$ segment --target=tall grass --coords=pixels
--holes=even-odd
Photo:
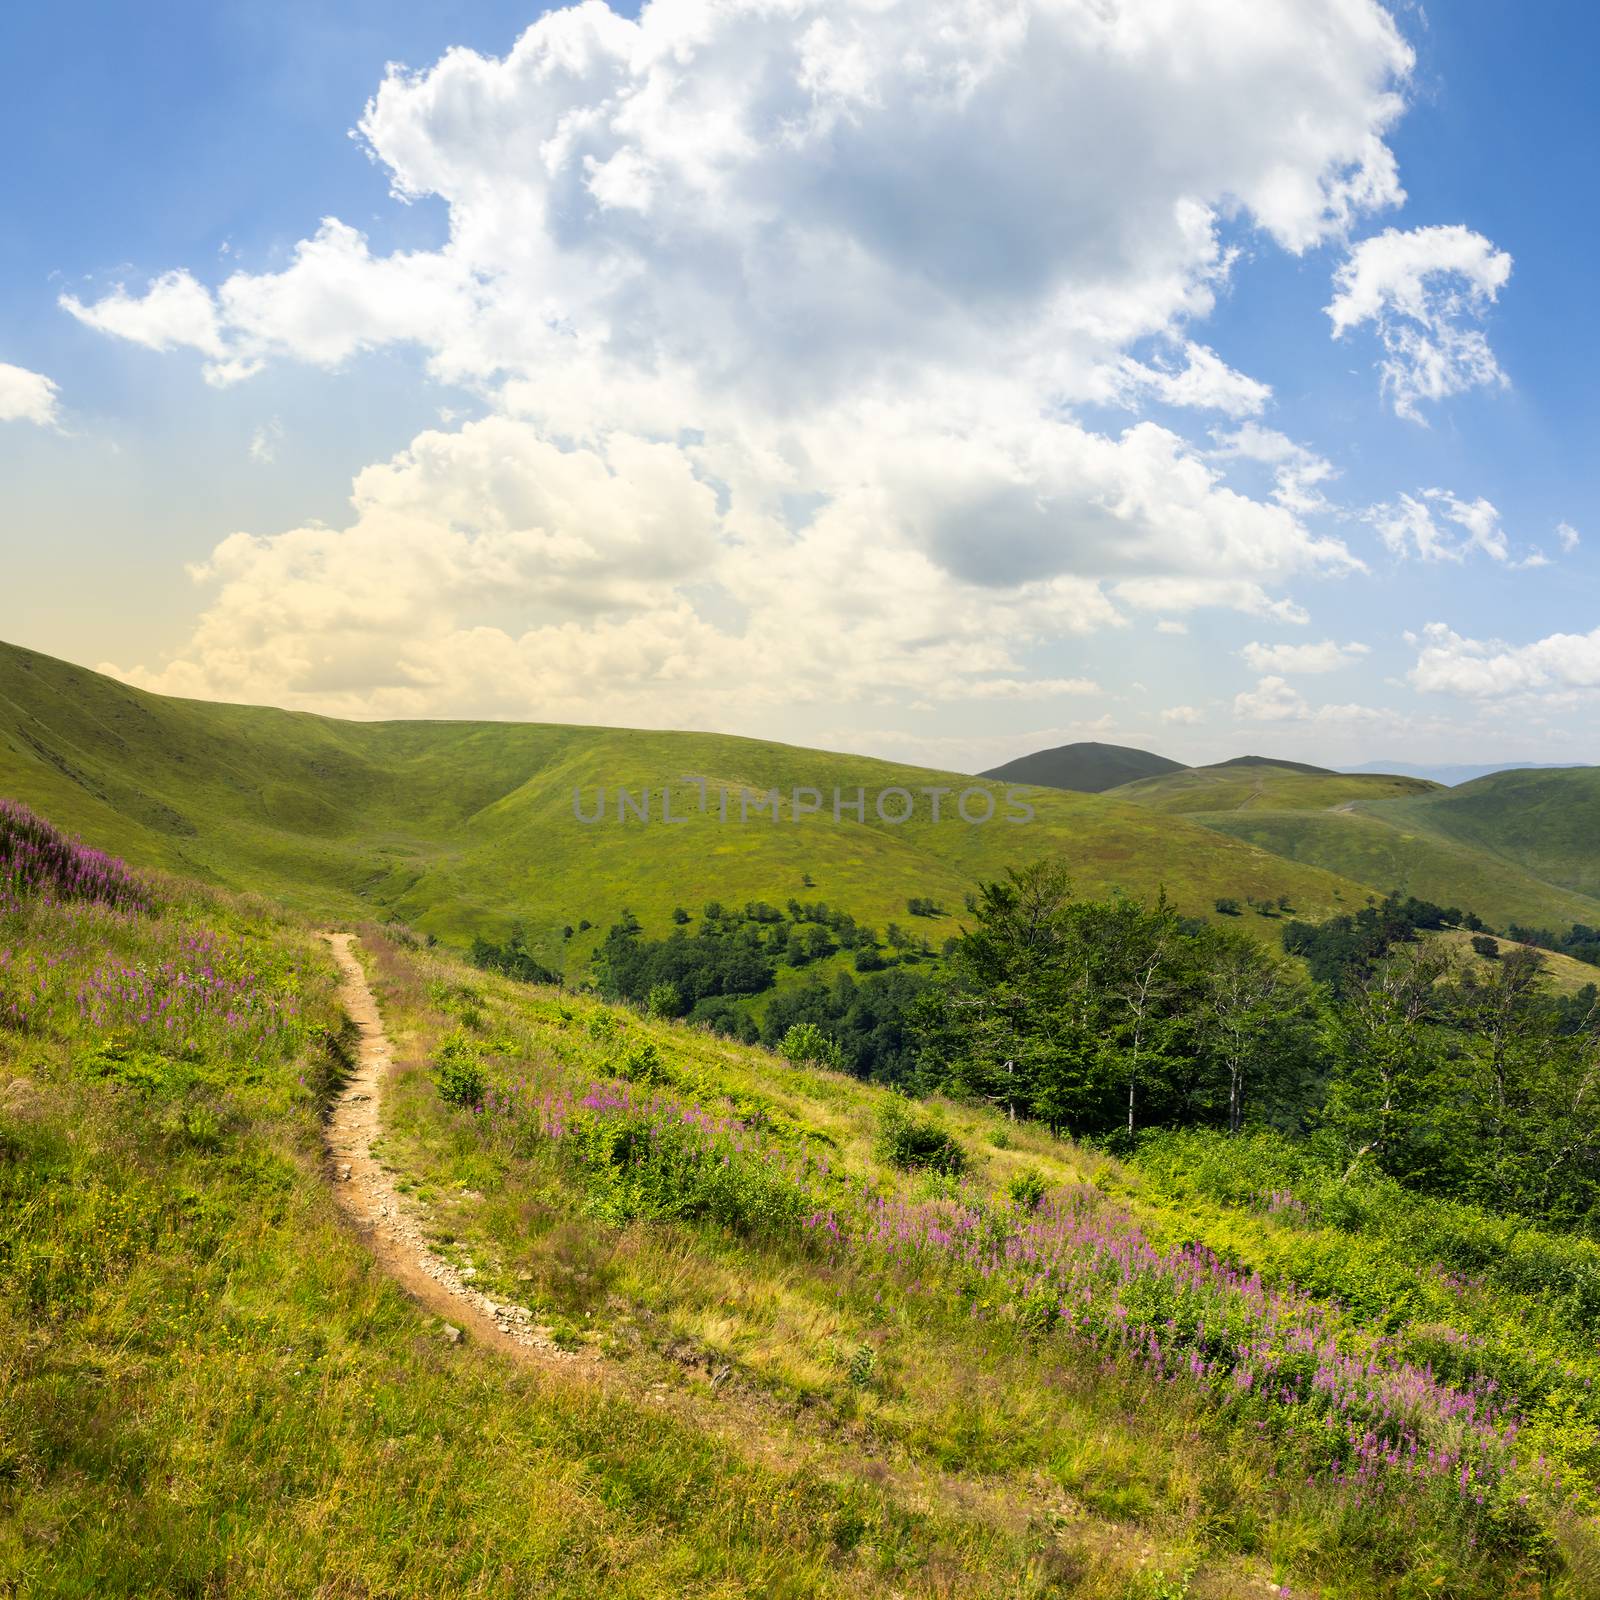
[[[1244,1582],[1230,1563],[1266,1558],[1279,1581],[1319,1584],[1336,1594],[1584,1594],[1593,1553],[1582,1420],[1563,1438],[1533,1392],[1477,1365],[1478,1337],[1447,1321],[1398,1331],[1382,1313],[1250,1262],[1230,1228],[1231,1208],[1165,1202],[1154,1182],[1029,1129],[1002,1134],[987,1115],[946,1107],[942,1126],[973,1155],[967,1177],[886,1166],[874,1152],[881,1092],[673,1026],[487,980],[442,1007],[444,961],[374,941],[384,994],[425,1053],[429,1039],[475,1037],[488,1086],[479,1109],[450,1111],[417,1070],[400,1080],[392,1150],[438,1208],[445,1239],[569,1337],[625,1355],[694,1347],[707,1371],[730,1370],[757,1393],[829,1415],[868,1451],[899,1450],[918,1463],[1027,1497],[1046,1482],[1182,1562],[1198,1584]],[[791,1201],[750,1211],[727,1199],[789,1189]]]
[[[890,1475],[875,1479],[829,1442],[721,1427],[718,1411],[572,1375],[523,1370],[467,1345],[454,1347],[383,1275],[335,1209],[322,1172],[321,1116],[344,1068],[345,1028],[334,998],[334,970],[316,939],[261,906],[163,881],[135,907],[30,890],[0,911],[0,946],[19,1011],[0,1015],[0,1592],[22,1596],[624,1596],[1008,1596],[1064,1593],[1026,1519],[928,1501]]]

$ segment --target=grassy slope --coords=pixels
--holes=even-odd
[[[48,913],[0,922],[0,948],[13,963],[52,962],[26,1032],[0,1022],[0,1589],[9,1596],[382,1596],[715,1597],[1040,1596],[1057,1593],[1043,1519],[866,1472],[839,1446],[783,1424],[737,1432],[692,1388],[680,1395],[513,1366],[469,1345],[457,1348],[383,1276],[333,1205],[322,1169],[320,1115],[333,1061],[315,1033],[247,1047],[213,1028],[193,1051],[199,1083],[116,1084],[93,1070],[100,1037],[81,1020],[72,993],[108,957],[156,969],[214,933],[263,975],[260,993],[300,999],[303,1020],[336,1030],[330,969],[321,943],[265,908],[181,891],[179,904],[153,921]],[[1118,1595],[1116,1554],[1078,1567],[1112,1574],[1083,1593]],[[151,1033],[130,1013],[118,1030],[145,1043]]]
[[[1588,768],[1522,770],[1498,773],[1446,791],[1421,805],[1391,803],[1379,808],[1379,815],[1400,825],[1424,830],[1460,845],[1485,851],[1548,882],[1600,900],[1600,769]]]
[[[1353,812],[1257,812],[1202,814],[1192,819],[1288,859],[1319,865],[1381,888],[1476,912],[1495,927],[1512,922],[1562,928],[1578,921],[1593,924],[1600,915],[1600,902],[1543,880],[1508,859],[1481,848],[1405,825],[1404,818]]]
[[[1497,940],[1502,955],[1518,950],[1533,949],[1543,962],[1547,986],[1552,994],[1567,996],[1573,995],[1592,985],[1600,988],[1600,969],[1555,952],[1540,950],[1501,937]],[[1471,949],[1472,934],[1465,930],[1441,930],[1432,937],[1446,945],[1461,968],[1486,977],[1493,967],[1493,958],[1480,956]]]
[[[1113,796],[1172,815],[1224,812],[1321,810],[1356,802],[1430,793],[1439,787],[1424,780],[1388,775],[1315,774],[1275,765],[1226,763],[1216,766],[1192,769],[1126,784],[1111,792]]]
[[[1416,778],[1375,774],[1309,774],[1283,766],[1230,763],[1166,775],[1123,786],[1107,795],[1198,823],[1291,860],[1323,868],[1385,891],[1390,889],[1474,911],[1497,926],[1515,922],[1556,928],[1600,918],[1600,865],[1600,774],[1589,770],[1507,773],[1453,790]]]
[[[319,1119],[337,1055],[318,1028],[337,1031],[326,955],[301,927],[266,907],[172,887],[156,920],[38,909],[0,924],[7,976],[26,971],[27,1028],[0,1023],[0,1572],[16,1595],[241,1595],[856,1596],[1230,1600],[1282,1584],[1307,1597],[1578,1595],[1591,1592],[1565,1562],[1587,1559],[1585,1527],[1554,1525],[1560,1552],[1505,1543],[1467,1505],[1370,1501],[1297,1465],[1301,1444],[1222,1419],[1187,1381],[1159,1382],[1059,1335],[1039,1338],[999,1314],[975,1316],[869,1266],[705,1224],[605,1221],[572,1169],[442,1106],[424,1064],[444,1029],[479,1042],[500,1082],[522,1074],[581,1085],[645,1042],[709,1102],[729,1091],[825,1141],[839,1170],[891,1191],[917,1185],[876,1162],[871,1136],[884,1093],[837,1075],[799,1071],[696,1031],[492,978],[365,931],[400,1070],[385,1104],[386,1154],[431,1210],[435,1235],[505,1298],[532,1302],[567,1341],[605,1355],[602,1378],[527,1371],[440,1339],[437,1326],[389,1286],[334,1210],[321,1172]],[[1600,1471],[1586,1400],[1593,1343],[1560,1307],[1494,1280],[1462,1303],[1451,1285],[1286,1212],[1261,1218],[1144,1180],[1137,1170],[970,1107],[939,1112],[972,1151],[985,1188],[1030,1169],[1130,1208],[1156,1244],[1201,1238],[1276,1276],[1312,1274],[1404,1341],[1459,1327],[1495,1362],[1506,1344],[1567,1365],[1548,1412],[1524,1437],[1580,1475]],[[226,970],[250,969],[284,1019],[257,1042],[214,1013],[184,1063],[163,1055],[165,1035],[134,1006],[89,1026],[73,996],[109,956],[156,974],[216,935]],[[104,1077],[108,1035],[160,1068],[146,1088]]]
[[[1236,1596],[1264,1588],[1263,1565],[1295,1595],[1582,1594],[1582,1578],[1544,1587],[1478,1555],[1479,1537],[1426,1524],[1400,1508],[1363,1515],[1261,1448],[1261,1440],[1193,1406],[1180,1387],[1151,1387],[1054,1339],[1034,1343],[1003,1319],[949,1317],[896,1282],[701,1225],[594,1223],[581,1180],[535,1143],[493,1133],[440,1105],[425,1065],[442,1032],[467,1026],[488,1048],[493,1083],[585,1084],[646,1042],[710,1105],[725,1092],[828,1145],[831,1164],[890,1192],[916,1192],[916,1183],[876,1161],[872,1135],[883,1092],[834,1074],[789,1069],[765,1053],[583,1001],[462,973],[447,960],[403,950],[369,927],[376,986],[400,1048],[385,1155],[413,1179],[445,1246],[473,1264],[484,1287],[537,1307],[539,1318],[652,1380],[704,1393],[710,1373],[730,1372],[729,1397],[813,1419],[857,1457],[893,1471],[950,1472],[1003,1503],[1033,1506],[1056,1531],[1069,1594]],[[1559,1409],[1597,1373],[1583,1323],[1511,1286],[1482,1288],[1464,1305],[1451,1281],[1399,1250],[1365,1245],[1293,1211],[1261,1216],[1148,1182],[1138,1169],[973,1108],[944,1104],[936,1112],[974,1155],[978,1185],[999,1187],[1028,1169],[1057,1184],[1087,1183],[1129,1210],[1160,1245],[1201,1240],[1279,1283],[1307,1275],[1350,1303],[1398,1349],[1447,1350],[1458,1326],[1490,1361],[1556,1362],[1564,1372],[1547,1421],[1529,1427],[1530,1448],[1562,1450],[1577,1471],[1600,1470],[1587,1423]],[[1568,1525],[1560,1539],[1575,1560],[1589,1560],[1587,1533]],[[860,1351],[870,1352],[869,1382],[852,1376]],[[1141,1570],[1118,1569],[1118,1553],[1136,1551]]]
[[[906,898],[924,895],[956,908],[975,877],[1045,853],[1063,857],[1086,893],[1117,887],[1148,894],[1163,883],[1182,908],[1208,912],[1216,895],[1289,896],[1303,914],[1320,915],[1364,897],[1362,888],[1318,868],[1285,862],[1204,829],[1104,798],[1053,791],[1036,793],[1037,819],[1029,825],[932,823],[926,812],[901,827],[820,817],[724,824],[693,809],[686,775],[749,788],[971,786],[976,779],[727,736],[508,723],[346,723],[301,714],[158,698],[40,655],[0,646],[0,793],[15,795],[136,862],[172,866],[234,886],[266,889],[311,915],[394,912],[446,938],[502,929],[520,915],[545,960],[581,965],[599,931],[563,950],[559,929],[586,918],[603,928],[625,904],[661,932],[675,904],[697,908],[708,899],[825,899],[876,926],[905,915]],[[598,788],[671,783],[687,824],[579,824],[572,815],[575,788],[591,805]]]

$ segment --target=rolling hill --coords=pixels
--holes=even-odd
[[[1548,883],[1600,899],[1600,767],[1514,769],[1480,778],[1429,798],[1424,806],[1390,803],[1377,813],[1400,826],[1417,826],[1447,841],[1490,853]]]
[[[1136,780],[1184,770],[1182,764],[1148,751],[1097,742],[1079,742],[1023,756],[980,774],[1000,781],[1088,793],[1100,793]]]
[[[1497,928],[1512,924],[1559,928],[1600,918],[1600,901],[1548,882],[1492,852],[1358,811],[1245,812],[1194,816],[1188,819],[1291,860],[1318,865],[1388,890],[1475,912]]]
[[[1353,774],[1247,758],[1210,767],[1181,770],[1121,786],[1106,795],[1208,827],[1293,861],[1322,868],[1369,885],[1476,912],[1496,927],[1518,924],[1556,929],[1600,919],[1600,769],[1531,769],[1502,772],[1452,789],[1422,778],[1393,774]]]
[[[1182,770],[1120,786],[1111,795],[1173,815],[1185,815],[1268,810],[1273,811],[1323,810],[1360,801],[1426,794],[1438,787],[1423,780],[1394,776],[1344,775],[1299,764],[1244,758],[1211,766]]]
[[[1183,910],[1209,914],[1216,896],[1289,898],[1301,915],[1322,916],[1366,898],[1365,886],[1125,801],[1060,791],[1032,792],[1033,820],[1007,823],[1003,783],[730,736],[542,724],[451,722],[348,723],[302,713],[162,698],[36,653],[0,646],[0,790],[129,859],[275,895],[312,916],[395,915],[446,939],[499,934],[520,919],[541,961],[580,971],[605,927],[627,906],[653,931],[665,932],[675,905],[822,899],[875,926],[905,916],[912,895],[957,910],[975,878],[1045,854],[1064,859],[1084,892],[1168,890]],[[913,819],[898,825],[877,819],[874,802],[894,788],[943,790],[941,821],[920,794]],[[996,820],[975,826],[951,814],[963,789],[995,796]],[[739,790],[787,795],[780,821],[754,811],[739,821]],[[850,803],[858,786],[867,790],[864,820],[831,812],[832,789]],[[795,788],[820,790],[822,810],[792,818]],[[592,816],[605,790],[605,821],[580,822],[573,799]],[[661,820],[661,788],[671,786],[674,821]],[[637,819],[644,788],[652,791],[651,821]],[[635,809],[619,821],[619,788],[627,789]],[[720,791],[731,792],[729,820],[719,818]],[[955,925],[939,919],[929,929],[941,937]],[[595,924],[568,941],[562,930]]]
[[[1523,761],[1508,761],[1495,764],[1431,764],[1411,762],[1402,757],[1371,762],[1343,769],[1355,773],[1390,773],[1426,778],[1448,787],[1463,784],[1479,778],[1511,770],[1551,770],[1561,768],[1566,764]]]

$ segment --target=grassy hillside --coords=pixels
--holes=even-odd
[[[1121,786],[1106,796],[1200,824],[1296,862],[1316,866],[1371,886],[1471,910],[1498,926],[1518,923],[1555,929],[1600,918],[1600,769],[1508,771],[1453,789],[1419,778],[1390,774],[1340,774],[1247,758],[1206,768],[1188,769]]]
[[[1171,773],[1120,786],[1110,796],[1173,815],[1263,810],[1276,811],[1322,810],[1373,800],[1426,795],[1439,787],[1424,780],[1390,775],[1345,775],[1280,764],[1241,760]]]
[[[1079,1561],[1040,1512],[996,1506],[977,1483],[894,1461],[866,1463],[795,1408],[720,1405],[662,1355],[648,1377],[613,1366],[520,1367],[472,1343],[456,1344],[384,1274],[332,1201],[322,1149],[322,1120],[348,1057],[325,945],[271,907],[165,881],[144,913],[91,904],[0,906],[0,1591],[23,1598],[400,1596],[409,1600],[532,1594],[559,1600],[660,1600],[679,1595],[845,1600],[861,1595],[1041,1597],[1069,1592],[1052,1575],[1072,1570],[1090,1595],[1117,1596],[1153,1531],[1098,1521]],[[553,1243],[605,1255],[611,1230],[572,1221]]]
[[[1600,767],[1510,770],[1475,780],[1428,799],[1425,804],[1389,804],[1377,813],[1400,826],[1418,828],[1459,844],[1487,852],[1546,881],[1589,896],[1600,897]]]
[[[520,1305],[571,1359],[521,1365],[446,1332],[395,1288],[333,1205],[319,1135],[349,1056],[322,941],[271,907],[89,862],[47,878],[11,871],[0,908],[0,1569],[17,1595],[453,1595],[835,1597],[1223,1600],[1254,1593],[1572,1600],[1595,1591],[1600,1408],[1594,1392],[1597,1246],[1360,1178],[1339,1182],[1279,1139],[1171,1136],[1128,1165],[978,1107],[908,1104],[866,1084],[594,1002],[477,973],[389,928],[361,932],[398,1065],[382,1100],[385,1158],[428,1240],[502,1305]],[[933,1136],[944,1170],[921,1164]]]
[[[1181,764],[1159,755],[1136,748],[1086,741],[1024,755],[985,772],[983,776],[1009,782],[1088,793],[1099,793],[1142,778],[1183,770]]]
[[[1540,950],[1503,937],[1497,940],[1502,957],[1518,950],[1534,950],[1543,964],[1546,987],[1550,993],[1568,996],[1575,995],[1590,986],[1600,987],[1600,969],[1557,952]],[[1447,946],[1459,968],[1487,981],[1492,977],[1493,959],[1475,953],[1471,946],[1473,935],[1465,929],[1445,929],[1429,935]]]
[[[436,1236],[498,1296],[524,1298],[573,1348],[599,1350],[657,1380],[815,1418],[859,1459],[940,1471],[1001,1503],[1045,1509],[1062,1594],[1236,1596],[1264,1589],[1333,1596],[1581,1594],[1593,1574],[1590,1474],[1599,1472],[1589,1302],[1543,1286],[1587,1282],[1596,1247],[1377,1186],[1320,1183],[1278,1141],[1172,1140],[1149,1165],[1117,1162],[986,1110],[939,1102],[921,1116],[963,1152],[958,1176],[899,1168],[884,1135],[884,1092],[670,1024],[476,976],[367,928],[383,1008],[403,1040],[386,1156],[413,1179]],[[1381,1394],[1393,1392],[1424,1458],[1494,1395],[1516,1394],[1522,1456],[1544,1455],[1585,1508],[1566,1511],[1521,1480],[1508,1487],[1509,1517],[1484,1462],[1433,1487],[1332,1442]],[[482,1112],[451,1112],[427,1070],[441,1050],[477,1055],[485,1082]],[[1240,1366],[1241,1354],[1276,1374],[1258,1394]],[[1428,1387],[1456,1381],[1475,1391],[1470,1405]],[[1358,1390],[1338,1398],[1346,1359]],[[1340,1421],[1318,1415],[1323,1392]]]
[[[1035,819],[1022,826],[1005,821],[1004,784],[728,736],[511,723],[348,723],[291,712],[160,698],[31,652],[0,646],[0,789],[139,863],[178,868],[229,886],[265,889],[311,915],[396,914],[441,937],[500,932],[521,917],[542,960],[573,970],[585,961],[602,928],[627,905],[654,931],[665,931],[674,906],[794,897],[830,901],[876,927],[904,915],[911,895],[957,908],[974,878],[1047,853],[1065,859],[1084,890],[1169,891],[1183,908],[1207,913],[1217,895],[1289,897],[1302,915],[1320,916],[1364,898],[1365,889],[1317,867],[1282,861],[1217,833],[1114,800],[1056,791],[1034,792]],[[779,821],[757,812],[740,824],[738,791],[793,793],[798,786],[821,790],[822,811],[795,820],[786,801]],[[997,797],[996,821],[972,826],[951,814],[958,792],[975,787]],[[874,816],[874,798],[895,785],[915,792],[914,819],[896,826]],[[652,821],[617,821],[619,787],[638,799],[652,789]],[[835,786],[846,802],[867,789],[866,822],[831,815]],[[574,816],[574,791],[590,815],[604,789],[607,820],[586,825]],[[596,928],[564,945],[561,929],[588,919]],[[661,821],[661,786],[671,785],[675,823]],[[935,823],[923,785],[947,789]],[[728,822],[718,820],[720,789],[733,791]],[[701,812],[695,778],[707,785],[708,806]]]
[[[1600,901],[1546,882],[1497,854],[1429,832],[1407,828],[1389,816],[1337,811],[1284,812],[1246,811],[1197,815],[1190,819],[1294,861],[1315,864],[1378,887],[1475,912],[1494,926],[1512,923],[1559,928],[1600,919]]]

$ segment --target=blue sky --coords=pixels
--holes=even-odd
[[[1584,75],[1600,26],[1581,8],[1461,4],[1438,12],[1311,0],[1196,3],[1176,45],[1161,0],[1104,9],[955,0],[879,6],[812,0],[784,21],[681,1],[550,15],[524,5],[169,5],[154,25],[123,7],[33,8],[0,21],[15,91],[0,108],[17,164],[0,244],[0,448],[7,566],[0,635],[164,690],[358,715],[481,715],[721,728],[973,767],[1078,736],[1142,744],[1193,760],[1264,748],[1312,760],[1590,760],[1600,653],[1590,153],[1600,144]]]

